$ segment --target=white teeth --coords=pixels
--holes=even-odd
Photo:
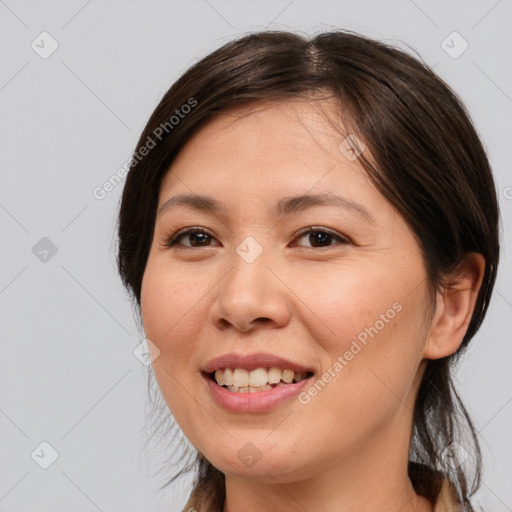
[[[260,387],[267,384],[267,372],[265,368],[257,368],[259,369],[252,370],[249,375],[249,386],[254,387]]]
[[[281,378],[281,369],[276,367],[272,367],[269,369],[268,376],[268,383],[271,384],[276,384],[280,382]]]
[[[227,386],[227,389],[232,392],[245,393],[257,393],[262,391],[266,391],[272,389],[272,385],[271,387],[269,384],[259,387],[251,387],[249,386],[245,387]],[[282,383],[278,384],[281,385],[285,385]]]
[[[229,368],[225,368],[227,369],[224,369],[223,378],[223,384],[221,385],[226,385],[230,386],[233,385],[233,370]]]
[[[252,393],[271,389],[273,385],[283,385],[301,381],[307,377],[307,373],[303,372],[297,372],[287,369],[283,369],[277,367],[265,368],[261,367],[251,371],[238,368],[233,370],[232,368],[219,369],[215,371],[215,380],[221,386],[226,386],[230,391],[239,392],[247,392]]]
[[[294,372],[290,370],[283,370],[282,373],[281,378],[284,382],[289,384],[290,383],[293,381],[294,376]]]
[[[233,385],[237,387],[247,387],[249,384],[249,375],[247,370],[238,368],[234,370],[233,377]]]

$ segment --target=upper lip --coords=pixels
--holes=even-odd
[[[288,369],[297,372],[314,372],[311,368],[295,362],[286,359],[282,357],[266,353],[243,354],[229,353],[215,358],[211,360],[204,366],[203,371],[207,373],[212,373],[219,369],[231,368],[232,369],[241,368],[239,369],[253,370],[259,368],[274,367],[278,367],[282,369]]]

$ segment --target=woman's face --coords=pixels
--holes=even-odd
[[[326,110],[335,108],[329,102],[293,101],[248,110],[243,118],[237,110],[216,118],[199,131],[182,150],[162,182],[152,245],[143,279],[141,303],[145,335],[161,351],[153,363],[154,374],[168,406],[187,438],[212,464],[226,474],[265,481],[293,482],[354,461],[366,460],[374,469],[376,462],[407,461],[413,404],[421,373],[429,307],[425,271],[421,253],[410,227],[373,185],[358,163],[357,152],[325,117]],[[215,383],[208,375],[215,370],[232,388]],[[169,246],[173,234],[191,226],[196,232],[181,235]],[[187,201],[182,195],[195,196],[196,201]]]

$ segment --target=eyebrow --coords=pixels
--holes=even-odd
[[[279,200],[275,207],[275,212],[278,216],[282,217],[305,210],[312,207],[319,206],[335,206],[350,210],[374,225],[375,221],[364,206],[333,193],[319,193],[317,194],[307,194],[300,196],[285,197]],[[215,214],[222,214],[222,209],[221,204],[216,200],[207,196],[192,194],[180,194],[167,199],[159,209],[158,215],[177,207],[183,206],[204,212],[209,212]]]

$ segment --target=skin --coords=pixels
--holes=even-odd
[[[407,474],[413,407],[426,360],[447,356],[457,350],[469,323],[484,269],[483,257],[471,253],[449,286],[437,292],[437,308],[432,318],[422,253],[408,225],[388,201],[375,189],[357,160],[350,161],[337,148],[345,136],[333,126],[327,113],[335,114],[335,106],[328,101],[290,100],[275,105],[262,104],[225,113],[206,124],[183,148],[162,183],[157,207],[176,194],[191,193],[210,196],[222,204],[221,214],[179,206],[157,216],[152,244],[142,284],[141,306],[145,334],[161,351],[152,364],[156,379],[173,416],[194,447],[227,476],[225,512],[286,510],[359,511],[433,511],[431,502],[415,494]],[[269,412],[240,414],[221,409],[213,400],[199,372],[206,362],[224,353],[270,352],[314,368],[316,380],[350,347],[353,340],[397,303],[401,308],[307,405],[293,399]],[[271,210],[280,198],[332,191],[365,207],[372,221],[347,208],[318,205],[280,218]],[[255,262],[247,263],[235,249],[249,235],[264,249]],[[320,243],[298,231],[309,226],[329,228],[350,241],[345,243],[335,236]],[[173,248],[166,244],[173,233],[188,226],[204,228],[211,237],[183,236]],[[261,452],[261,458],[251,467],[246,467],[236,454],[249,441]]]

